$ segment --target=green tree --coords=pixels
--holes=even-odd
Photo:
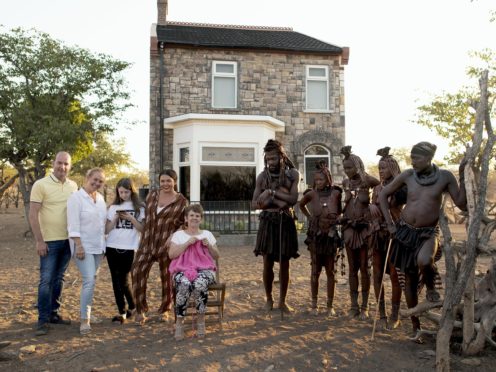
[[[147,171],[137,169],[129,154],[125,149],[125,143],[124,139],[114,139],[105,133],[98,133],[93,142],[93,151],[82,159],[74,158],[71,174],[71,178],[79,184],[83,183],[86,172],[90,169],[96,167],[102,168],[105,172],[106,180],[103,192],[104,196],[107,201],[109,196],[113,198],[115,184],[122,178],[127,177],[131,178],[137,188],[141,187],[149,184]]]
[[[94,139],[98,133],[111,133],[127,108],[131,106],[128,101],[129,95],[123,73],[130,64],[105,55],[93,53],[85,49],[68,46],[44,33],[33,30],[14,29],[9,31],[0,28],[0,160],[7,161],[15,167],[19,174],[20,187],[24,200],[29,200],[29,184],[45,175],[45,169],[58,151],[63,150],[70,152],[75,159],[82,159],[93,151]]]
[[[472,142],[473,129],[476,119],[475,114],[479,100],[479,94],[477,80],[480,77],[483,70],[489,71],[488,91],[489,95],[489,115],[494,118],[495,114],[494,102],[496,95],[496,53],[488,49],[478,52],[472,52],[471,55],[476,59],[476,65],[468,68],[467,74],[472,84],[461,89],[457,92],[451,93],[444,92],[433,97],[430,103],[418,107],[417,117],[415,122],[421,125],[433,130],[442,137],[448,139],[451,150],[448,156],[445,160],[454,163],[459,161],[465,151],[465,145]]]
[[[88,154],[81,158],[78,153],[73,160],[72,175],[76,174],[84,176],[89,169],[96,167],[100,167],[105,171],[107,178],[110,176],[119,172],[122,167],[131,167],[133,163],[129,154],[125,149],[125,143],[124,139],[113,140],[107,133],[101,132],[95,134],[94,139],[91,146],[93,150]]]

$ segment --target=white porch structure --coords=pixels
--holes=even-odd
[[[173,168],[179,171],[181,167],[189,167],[189,183],[190,201],[201,201],[201,167],[221,167],[225,166],[236,167],[256,167],[256,175],[264,169],[263,148],[269,139],[275,139],[275,132],[285,132],[285,123],[270,116],[209,114],[200,114],[191,113],[164,119],[164,128],[173,129]]]

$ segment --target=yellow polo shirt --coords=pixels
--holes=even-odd
[[[67,201],[70,195],[78,189],[77,184],[73,181],[68,179],[63,183],[58,180],[52,173],[50,175],[35,182],[31,191],[30,202],[40,203],[41,205],[39,216],[38,215],[41,231],[44,241],[51,241],[68,239],[67,222]]]

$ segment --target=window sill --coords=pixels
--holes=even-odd
[[[324,110],[310,109],[306,109],[302,112],[307,113],[332,113],[335,111],[331,110]]]
[[[224,108],[220,107],[211,107],[210,109],[213,111],[229,111],[236,112],[241,111],[241,109],[236,107],[237,108],[227,107]]]

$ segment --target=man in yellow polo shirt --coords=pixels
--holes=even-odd
[[[68,238],[66,209],[68,197],[77,189],[76,183],[67,178],[71,165],[71,156],[66,152],[58,152],[53,163],[53,172],[46,177],[35,182],[31,190],[29,220],[36,242],[37,253],[40,257],[40,279],[38,291],[38,311],[39,315],[37,324],[36,335],[44,335],[48,333],[49,323],[69,325],[70,321],[62,318],[58,313],[64,278],[64,274],[68,266],[71,255]]]

